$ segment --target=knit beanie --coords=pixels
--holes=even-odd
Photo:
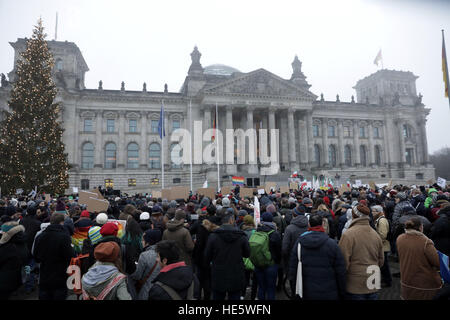
[[[149,229],[144,233],[143,237],[146,243],[153,245],[159,242],[162,238],[162,234],[160,230],[161,229]]]
[[[81,212],[81,217],[85,217],[89,218],[90,216],[90,214],[88,210],[85,210]]]
[[[268,212],[266,212],[262,214],[261,219],[262,221],[267,222],[273,222],[273,217],[272,213]]]
[[[118,231],[118,227],[115,223],[111,222],[108,222],[102,226],[100,230],[100,234],[103,236],[108,236],[112,235],[113,236],[117,236]]]
[[[250,215],[247,214],[244,218],[243,221],[245,225],[254,225],[254,218]]]
[[[175,220],[182,221],[180,220],[185,220],[186,218],[186,214],[184,210],[180,209],[175,212]]]
[[[97,245],[94,251],[94,256],[97,261],[104,262],[114,262],[118,259],[120,251],[120,247],[119,246],[116,242],[112,241],[107,241],[109,242],[104,242]]]
[[[353,211],[358,217],[367,216],[370,214],[370,210],[367,206],[360,204],[354,207],[353,206]]]
[[[266,208],[266,211],[270,213],[275,213],[276,211],[276,209],[274,205],[273,204],[269,204]]]
[[[100,231],[101,227],[98,226],[94,226],[90,228],[88,232],[88,236],[91,241],[92,244],[94,245],[98,243],[102,238],[102,234],[101,236]]]
[[[108,216],[104,213],[99,213],[96,218],[96,220],[97,224],[102,225],[104,225],[108,220]]]
[[[139,219],[141,220],[139,221],[149,220],[150,218],[150,216],[148,212],[144,212],[142,214],[141,212]]]
[[[66,213],[66,209],[64,203],[60,200],[58,200],[57,204],[55,209],[56,213]]]
[[[228,198],[224,198],[223,200],[222,198],[222,206],[225,207],[229,207],[230,205],[230,200]]]

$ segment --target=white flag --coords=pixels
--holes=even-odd
[[[258,199],[255,195],[254,200],[254,217],[255,223],[257,226],[260,222],[260,204]]]
[[[208,181],[206,180],[203,185],[203,188],[208,188]]]
[[[378,67],[378,63],[381,59],[382,61],[382,54],[381,49],[380,49],[374,61],[374,65],[375,63]]]

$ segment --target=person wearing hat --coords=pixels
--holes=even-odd
[[[67,295],[67,271],[71,258],[76,255],[71,245],[71,238],[64,227],[65,219],[65,214],[53,213],[50,219],[50,224],[41,234],[36,237],[34,247],[34,255],[36,262],[40,263],[39,284],[39,300],[65,300]]]
[[[152,223],[151,221],[149,212],[142,212],[139,217],[139,226],[140,226],[142,231],[144,232],[152,228]]]
[[[398,221],[405,211],[405,207],[410,207],[414,209],[411,204],[406,193],[404,192],[398,192],[396,196],[396,201],[397,203],[394,209],[394,210],[392,218],[392,222],[394,226],[395,229],[396,225],[397,227]]]
[[[389,220],[385,217],[383,207],[379,205],[371,206],[373,217],[375,222],[376,230],[382,240],[383,245],[384,259],[384,263],[381,269],[382,283],[385,287],[390,287],[392,284],[392,276],[390,271],[388,258],[388,254],[391,250],[390,242],[387,240],[390,230]]]
[[[377,300],[377,293],[380,288],[368,286],[372,273],[368,272],[367,266],[377,266],[381,268],[384,263],[383,243],[377,232],[370,226],[369,221],[370,208],[361,204],[359,204],[352,208],[352,220],[347,231],[343,233],[339,242],[339,246],[343,252],[347,273],[346,284],[347,298],[351,300]]]
[[[132,300],[131,296],[127,290],[126,275],[121,272],[120,261],[120,248],[118,244],[114,242],[105,242],[97,245],[94,251],[94,256],[97,262],[83,275],[82,279],[83,299],[86,300]]]
[[[151,222],[154,228],[158,228],[162,234],[166,228],[166,224],[164,221],[164,216],[163,216],[161,207],[159,205],[155,205],[152,209],[151,216]]]
[[[148,300],[148,294],[152,286],[152,282],[156,277],[161,269],[157,261],[156,244],[161,241],[162,235],[161,231],[158,229],[149,229],[144,232],[142,239],[143,252],[140,254],[135,272],[129,276],[135,282],[133,286],[135,290],[133,293],[137,300]]]
[[[301,234],[307,231],[308,225],[308,219],[305,215],[305,207],[299,206],[297,210],[293,211],[293,217],[290,224],[286,228],[284,235],[282,239],[282,253],[284,264],[284,269],[288,271],[289,257],[295,242]]]
[[[171,240],[175,241],[181,250],[180,254],[181,260],[185,262],[188,265],[192,265],[192,260],[191,255],[193,251],[194,247],[194,243],[192,239],[191,235],[189,231],[185,226],[186,213],[181,209],[176,210],[174,219],[169,221],[167,224],[167,229],[163,233],[162,240]]]
[[[19,288],[22,284],[22,267],[26,266],[27,262],[29,259],[25,234],[25,227],[14,221],[10,221],[2,224],[0,231],[1,235],[0,244],[0,300],[8,300],[11,294]]]
[[[109,218],[108,218],[107,214],[102,212],[103,213],[100,213],[96,216],[94,225],[99,226],[100,228],[105,224],[107,223]]]
[[[288,278],[290,282],[293,295],[295,294],[295,290],[298,268],[298,248],[300,245],[300,257],[302,264],[302,274],[303,294],[302,298],[305,300],[342,300],[345,296],[346,274],[346,268],[343,255],[337,243],[327,235],[323,226],[323,219],[318,213],[313,213],[309,218],[308,227],[307,231],[300,235],[294,244],[290,256]]]

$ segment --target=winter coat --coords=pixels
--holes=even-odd
[[[139,222],[139,225],[143,233],[148,230],[152,228],[152,224],[151,221],[147,220],[144,220]]]
[[[399,220],[397,225],[404,229],[405,223],[409,220],[414,217],[420,219],[423,225],[424,229],[424,234],[428,236],[430,234],[432,225],[426,217],[417,215],[418,214],[414,214],[412,215],[405,215],[401,216]]]
[[[440,218],[435,221],[431,229],[431,238],[435,244],[435,248],[450,257],[450,206],[447,206],[439,211]]]
[[[161,269],[159,273],[152,282],[153,284],[148,294],[148,300],[172,300],[169,294],[158,284],[155,282],[160,282],[173,289],[181,297],[182,301],[187,299],[188,289],[194,281],[194,296],[197,296],[196,292],[198,291],[198,281],[195,277],[191,266],[186,265],[184,261],[181,262],[170,264]]]
[[[40,263],[40,275],[39,282],[40,288],[47,290],[66,288],[66,284],[67,276],[66,271],[71,259],[75,254],[71,244],[71,239],[63,225],[51,224],[36,238],[34,250],[34,255],[37,262]]]
[[[202,219],[202,223],[197,227],[196,241],[194,246],[193,255],[193,261],[196,266],[202,268],[207,268],[210,266],[205,261],[205,256],[204,254],[209,236],[211,232],[218,229],[219,227],[207,219]]]
[[[27,215],[21,220],[20,224],[24,226],[25,228],[25,234],[26,242],[29,253],[29,257],[31,257],[31,250],[33,245],[34,239],[38,231],[40,231],[41,227],[41,221],[38,220],[35,215]]]
[[[334,240],[330,239],[326,233],[315,231],[307,231],[300,236],[292,247],[289,266],[288,277],[291,281],[296,282],[298,262],[298,248],[299,242],[301,247],[302,276],[303,284],[303,299],[308,300],[334,300],[341,299],[345,296],[346,280],[346,267],[344,258],[340,248]]]
[[[277,212],[273,212],[275,213],[272,213],[273,217],[273,224],[274,222],[280,235],[284,235],[285,230],[287,225],[281,214]]]
[[[180,248],[181,253],[180,259],[186,262],[187,265],[192,265],[191,254],[194,248],[194,244],[191,236],[189,230],[184,227],[184,221],[172,220],[167,223],[167,229],[163,232],[162,240],[174,240]]]
[[[157,258],[157,254],[155,250],[156,245],[152,245],[145,248],[145,250],[141,253],[139,257],[138,264],[134,273],[130,275],[130,278],[136,281],[140,280],[147,276],[150,272],[155,264]],[[156,277],[160,271],[160,267],[159,263],[156,263],[156,266],[151,274],[145,283],[142,287],[138,295],[137,300],[147,300],[149,291],[152,286],[152,282]]]
[[[407,229],[405,234],[400,235],[396,242],[400,265],[401,283],[401,298],[407,300],[429,300],[433,298],[441,287],[442,283],[439,273],[439,257],[432,241],[419,231]]]
[[[250,247],[246,236],[244,232],[235,228],[233,225],[225,224],[218,229],[212,232],[209,236],[205,252],[206,263],[212,263],[211,270],[211,284],[212,290],[220,292],[235,292],[243,289],[245,282],[245,268],[243,258],[248,258],[250,255]]]
[[[97,262],[89,269],[87,273],[83,275],[82,280],[82,288],[88,295],[96,297],[100,294],[115,277],[120,273],[116,266],[112,263],[104,262]],[[105,297],[103,300],[132,300],[127,288],[126,278],[123,278],[117,283]]]
[[[426,209],[430,208],[431,207],[433,203],[433,199],[432,194],[433,192],[437,193],[437,190],[434,188],[430,188],[428,191],[428,196],[425,200],[425,201],[424,205]]]
[[[279,264],[281,263],[282,253],[281,251],[282,247],[282,240],[280,232],[278,232],[274,223],[263,222],[262,224],[257,227],[257,232],[265,232],[267,233],[273,230],[274,232],[269,233],[269,250],[271,254],[271,256],[275,264]]]
[[[427,215],[426,214],[426,209],[424,205],[426,199],[424,195],[422,193],[411,198],[410,202],[411,204],[415,209],[417,214],[423,216]]]
[[[369,225],[369,217],[362,217],[353,219],[347,231],[343,233],[338,245],[341,249],[346,263],[347,276],[346,287],[348,293],[355,294],[362,294],[375,293],[378,289],[369,289],[367,286],[367,281],[371,274],[367,272],[369,267],[375,265],[381,268],[384,263],[384,255],[382,241],[376,231]]]
[[[403,200],[396,204],[392,218],[392,222],[394,225],[394,227],[398,225],[398,222],[400,218],[403,214],[404,208],[410,206],[412,207],[411,203],[407,200]]]
[[[7,232],[2,234],[2,238],[0,240],[0,299],[5,300],[22,285],[22,267],[27,263],[28,257],[28,252],[25,234],[24,235],[25,230],[24,226],[20,225],[16,222],[7,223],[15,226]]]
[[[388,234],[390,229],[389,222],[386,217],[383,215],[379,217],[378,218],[375,223],[376,227],[376,230],[380,237],[382,241],[383,247],[383,251],[386,252],[390,252],[391,250],[390,242],[387,239]]]
[[[308,225],[308,218],[304,215],[299,215],[292,218],[291,223],[287,226],[282,242],[282,254],[285,259],[286,264],[289,260],[289,256],[291,252],[292,248],[300,235],[307,231]]]
[[[291,222],[293,217],[292,212],[292,211],[294,211],[289,208],[284,207],[280,210],[280,214],[285,217],[284,218],[287,225],[289,225]]]

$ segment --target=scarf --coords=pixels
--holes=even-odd
[[[325,234],[325,231],[322,225],[318,226],[312,227],[308,227],[308,231],[324,232]]]

